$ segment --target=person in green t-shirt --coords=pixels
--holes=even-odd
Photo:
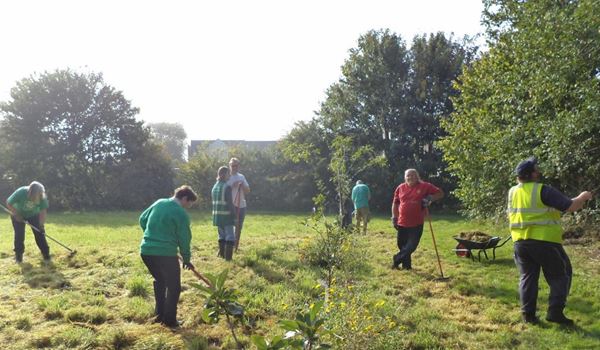
[[[32,231],[34,235],[36,243],[46,261],[50,260],[50,256],[49,247],[45,236],[44,223],[46,219],[47,209],[49,205],[44,186],[37,181],[33,181],[29,186],[23,186],[17,189],[6,201],[7,207],[12,214],[11,219],[14,230],[14,242],[15,260],[18,264],[22,262],[24,250],[25,228],[26,221],[33,226]]]
[[[139,219],[140,225],[144,232],[140,248],[142,259],[154,279],[155,309],[155,322],[163,324],[171,328],[177,328],[180,324],[177,320],[177,305],[181,291],[180,272],[178,257],[178,249],[183,259],[183,268],[193,270],[190,246],[192,236],[190,226],[190,220],[185,208],[190,208],[197,199],[196,193],[188,186],[183,186],[175,190],[173,197],[169,198],[159,199],[142,213]]]
[[[371,199],[371,195],[369,187],[360,180],[357,180],[356,184],[352,191],[351,196],[354,206],[356,218],[356,227],[359,232],[361,228],[361,220],[363,223],[363,233],[366,234],[367,230],[367,226],[370,218],[369,205],[369,200]]]

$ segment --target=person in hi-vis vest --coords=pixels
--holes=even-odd
[[[592,193],[587,191],[582,192],[576,197],[571,199],[556,189],[538,182],[541,176],[536,159],[532,157],[518,163],[515,172],[518,184],[510,189],[508,196],[508,213],[511,235],[514,242],[514,259],[520,274],[519,290],[523,320],[527,323],[538,323],[536,308],[540,270],[543,272],[550,289],[548,304],[547,321],[568,325],[572,325],[574,321],[564,316],[563,312],[570,289],[572,277],[572,267],[569,259],[562,245],[562,236],[563,232],[560,222],[560,212],[572,212],[581,209],[584,203],[592,197]]]

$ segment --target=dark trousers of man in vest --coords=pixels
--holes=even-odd
[[[541,269],[550,288],[548,304],[548,314],[558,313],[562,314],[571,285],[572,275],[572,267],[569,259],[562,245],[557,243],[533,240],[519,240],[514,243],[514,259],[520,273],[519,294],[520,292],[521,309],[524,314],[535,314],[536,310],[538,291],[538,282]]]

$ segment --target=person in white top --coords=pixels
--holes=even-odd
[[[244,175],[239,173],[240,161],[236,157],[230,159],[229,166],[231,171],[231,175],[227,183],[232,188],[232,197],[235,210],[235,214],[234,218],[235,222],[235,235],[236,239],[235,246],[237,252],[246,211],[246,196],[250,191],[249,185]]]

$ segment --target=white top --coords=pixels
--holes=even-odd
[[[236,173],[235,175],[231,175],[227,183],[231,187],[232,191],[232,199],[234,206],[241,208],[246,208],[246,203],[245,194],[243,190],[240,191],[240,184],[243,184],[243,186],[249,188],[249,185],[244,175],[240,173]]]

